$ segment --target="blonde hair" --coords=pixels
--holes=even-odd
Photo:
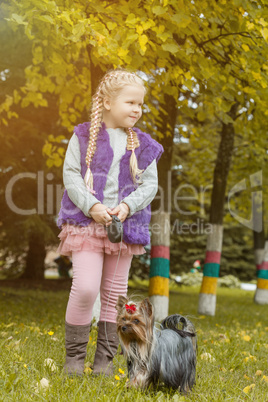
[[[139,85],[143,87],[146,92],[143,81],[143,80],[135,74],[122,70],[117,69],[106,74],[100,83],[92,100],[91,117],[91,124],[89,132],[89,142],[86,155],[87,170],[84,179],[86,185],[90,192],[95,193],[93,189],[93,176],[90,167],[96,148],[97,137],[101,126],[103,110],[103,101],[105,97],[111,99],[117,97],[120,91],[127,85]],[[140,177],[143,171],[139,169],[137,159],[134,150],[140,146],[137,134],[132,128],[127,128],[125,129],[127,136],[127,150],[133,150],[130,159],[130,171],[134,184],[140,183]]]

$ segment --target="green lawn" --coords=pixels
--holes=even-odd
[[[206,317],[197,315],[198,288],[180,288],[170,294],[170,313],[181,313],[190,317],[197,328],[199,346],[196,385],[192,393],[185,397],[176,392],[161,388],[149,391],[131,390],[126,387],[126,366],[122,356],[118,355],[115,362],[116,368],[115,376],[108,379],[103,377],[94,378],[89,367],[92,362],[96,345],[96,329],[92,331],[88,348],[88,355],[86,361],[86,373],[83,378],[68,378],[62,372],[65,354],[64,343],[64,315],[69,291],[48,292],[49,291],[6,288],[0,287],[1,326],[0,331],[1,346],[0,369],[0,401],[78,401],[240,401],[268,402],[268,306],[258,306],[253,303],[253,292],[218,288],[216,317]],[[54,359],[56,372],[43,364],[46,358]],[[43,389],[37,386],[44,377],[48,382],[48,387]],[[135,291],[136,294],[142,295],[142,291]]]

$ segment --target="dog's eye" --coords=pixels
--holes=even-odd
[[[121,319],[124,321],[126,321],[126,318],[124,317]]]
[[[139,324],[140,321],[137,319],[135,319],[134,322],[135,324]]]

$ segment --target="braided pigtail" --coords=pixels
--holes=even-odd
[[[139,139],[138,141],[137,133],[131,128],[127,128],[126,130],[128,135],[127,140],[127,150],[132,150],[132,153],[130,159],[130,168],[131,174],[134,184],[139,183],[141,183],[141,179],[140,177],[143,172],[143,170],[138,169],[138,164],[136,156],[134,150],[140,146]]]
[[[102,107],[102,100],[97,92],[93,99],[92,109],[91,116],[91,125],[89,133],[89,142],[87,150],[86,157],[87,170],[84,179],[86,186],[90,192],[94,194],[97,193],[93,189],[93,175],[90,168],[90,165],[94,155],[96,148],[97,135],[101,126],[102,116],[103,105]]]

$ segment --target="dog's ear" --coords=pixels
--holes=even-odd
[[[117,302],[116,307],[115,307],[118,312],[121,311],[121,310],[126,303],[127,305],[128,300],[125,296],[119,295],[118,298]]]
[[[153,315],[153,307],[150,301],[149,302],[149,298],[145,298],[142,302],[141,301],[140,308],[144,310],[148,316],[148,317],[152,317]]]

